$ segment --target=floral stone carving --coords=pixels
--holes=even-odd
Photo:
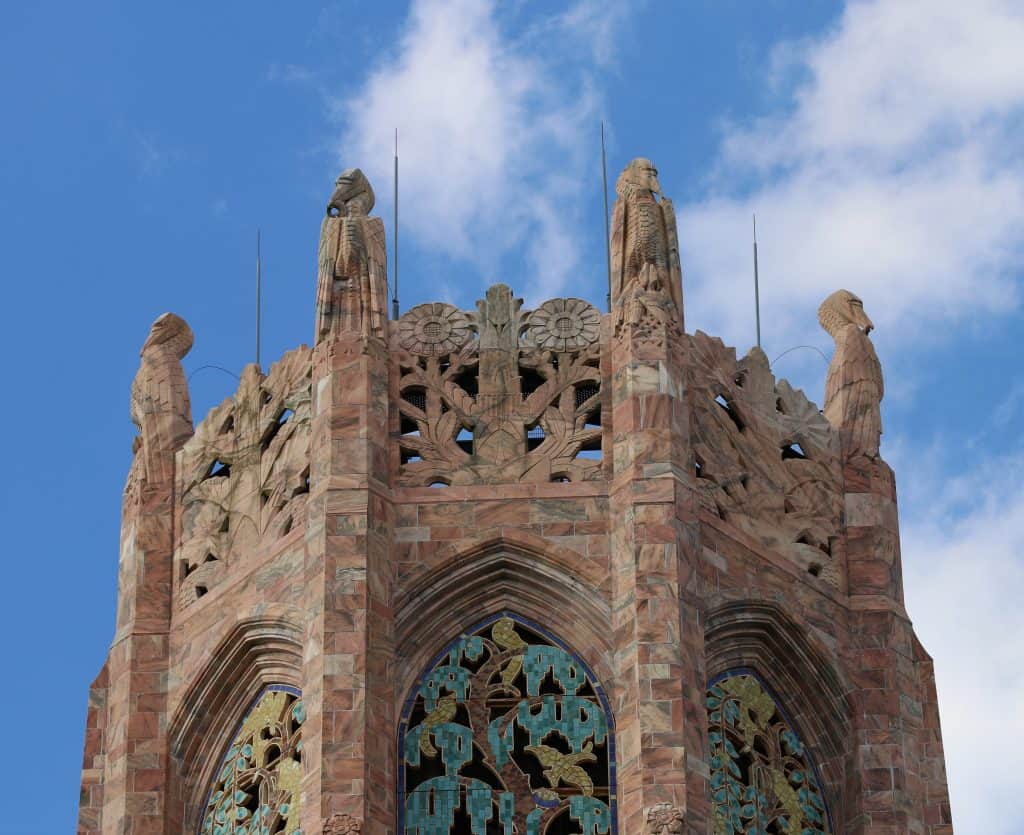
[[[766,835],[773,832],[800,833],[804,835],[823,835],[832,831],[824,799],[815,771],[803,744],[781,713],[772,697],[751,674],[731,674],[712,684],[707,693],[712,798],[715,818],[714,835]]]
[[[539,628],[504,612],[457,639],[420,679],[403,712],[399,742],[402,759],[399,794],[399,830],[410,835],[438,835],[455,831],[486,835],[496,824],[502,832],[538,833],[550,831],[596,835],[615,831],[615,806],[613,725],[605,697],[584,662],[542,634]],[[457,818],[464,823],[455,830]]]
[[[684,818],[681,810],[669,803],[661,803],[653,806],[649,809],[646,818],[646,835],[676,835],[684,831]]]
[[[357,818],[345,813],[336,813],[324,821],[323,831],[323,835],[358,835],[361,831],[361,823]]]
[[[444,303],[427,303],[411,308],[399,321],[399,341],[402,348],[414,354],[422,356],[439,356],[458,351],[472,335],[470,323],[466,315],[452,305]]]
[[[407,312],[399,322],[398,341],[401,434],[398,440],[402,465],[398,479],[402,485],[463,484],[521,481],[576,481],[597,478],[601,473],[600,313],[579,299],[550,299],[533,312],[523,311],[509,288],[501,284],[491,287],[475,312],[464,312],[444,304],[421,305]]]
[[[299,832],[301,764],[301,728],[305,717],[298,691],[280,685],[265,690],[243,721],[225,756],[210,791],[200,831],[204,835],[227,835],[269,832],[291,835]]]

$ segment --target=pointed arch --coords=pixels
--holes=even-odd
[[[504,832],[547,833],[616,833],[615,723],[609,702],[592,668],[572,649],[538,623],[508,610],[495,613],[460,632],[433,657],[404,700],[398,735],[399,776],[397,789],[398,831],[421,835],[449,832],[453,835],[484,835],[498,826]]]
[[[224,637],[188,688],[169,722],[167,739],[169,755],[168,832],[196,831],[204,810],[209,786],[241,718],[245,716],[260,694],[274,687],[297,691],[301,684],[303,632],[291,619],[281,616],[248,618],[239,621]]]
[[[780,715],[806,747],[818,776],[825,803],[832,817],[833,831],[841,831],[847,799],[846,775],[851,767],[852,710],[846,695],[851,689],[831,660],[829,651],[779,606],[769,601],[741,600],[728,602],[709,611],[706,619],[705,648],[709,688],[730,676],[752,676],[778,707]]]
[[[416,577],[412,585],[401,592],[395,599],[395,634],[397,655],[401,660],[404,679],[398,682],[399,694],[407,692],[417,671],[423,669],[434,650],[423,635],[455,635],[469,623],[477,622],[484,613],[505,610],[514,611],[562,636],[585,657],[604,681],[612,680],[611,610],[601,584],[607,582],[604,573],[574,550],[554,545],[542,537],[525,532],[496,529],[450,546],[431,569]]]

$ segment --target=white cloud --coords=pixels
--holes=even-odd
[[[904,513],[902,536],[907,606],[923,644],[933,654],[955,831],[964,835],[1011,835],[1020,829],[1016,817],[1006,814],[1018,801],[1020,777],[1012,766],[1001,766],[1024,742],[1024,609],[1016,600],[1024,583],[1024,466],[1024,457],[1011,460],[979,462],[976,468],[958,477],[933,480],[915,472],[914,484],[932,484],[912,503],[923,511],[916,515]]]
[[[501,257],[520,257],[525,263],[522,272],[534,277],[532,286],[517,288],[532,296],[556,293],[563,289],[579,258],[582,167],[591,160],[598,99],[588,67],[569,60],[573,44],[588,44],[596,61],[609,59],[609,46],[602,41],[599,10],[612,5],[588,1],[534,24],[516,37],[499,18],[497,7],[488,0],[415,0],[394,53],[372,68],[363,88],[339,108],[347,124],[339,151],[343,164],[360,164],[377,187],[379,201],[386,208],[391,180],[394,130],[399,129],[402,230],[427,249],[475,264],[481,271],[491,271]]]
[[[1024,264],[1024,174],[1018,137],[1024,110],[1024,9],[1020,3],[905,0],[899,3],[850,3],[835,28],[823,38],[780,46],[776,56],[776,88],[790,91],[778,114],[746,126],[728,125],[706,198],[680,209],[690,324],[745,344],[752,329],[752,304],[738,309],[734,299],[750,296],[751,260],[749,247],[751,214],[757,211],[765,340],[770,352],[807,339],[828,341],[817,329],[813,311],[825,295],[842,285],[860,294],[877,327],[910,339],[938,321],[952,321],[977,311],[1006,311],[1019,303],[1019,273]]]

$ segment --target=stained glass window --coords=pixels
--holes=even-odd
[[[606,699],[588,666],[538,626],[509,613],[500,613],[463,634],[444,651],[418,681],[404,708],[399,737],[400,774],[399,795],[400,831],[412,835],[603,835],[615,832],[615,777],[613,723]]]
[[[818,777],[806,748],[772,696],[753,674],[745,671],[726,675],[712,682],[707,694],[712,795],[715,818],[714,835],[786,833],[790,835],[820,835],[833,832]]]
[[[210,791],[200,829],[201,835],[294,835],[299,832],[299,785],[302,774],[301,757],[301,728],[305,717],[299,691],[289,687],[276,685],[268,688],[260,695],[242,722],[222,761]]]

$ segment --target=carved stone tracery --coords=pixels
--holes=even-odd
[[[786,381],[774,379],[765,354],[755,347],[741,360],[719,340],[700,331],[686,338],[691,365],[691,401],[693,412],[693,447],[696,461],[698,494],[704,507],[788,558],[808,572],[838,587],[841,567],[831,545],[840,534],[843,495],[838,436],[816,407]]]
[[[251,552],[263,535],[284,536],[304,518],[309,472],[309,444],[311,420],[311,351],[303,346],[284,355],[264,377],[255,364],[246,367],[236,394],[213,409],[185,445],[181,453],[182,531],[177,553],[179,609],[186,607],[221,582],[233,557]]]
[[[492,483],[514,481],[588,480],[599,477],[602,430],[600,424],[600,313],[580,299],[550,299],[534,311],[525,311],[506,285],[493,285],[474,311],[460,311],[444,303],[421,305],[407,312],[398,323],[397,347],[401,371],[399,408],[402,425],[398,442],[402,460],[399,483],[409,485]]]

